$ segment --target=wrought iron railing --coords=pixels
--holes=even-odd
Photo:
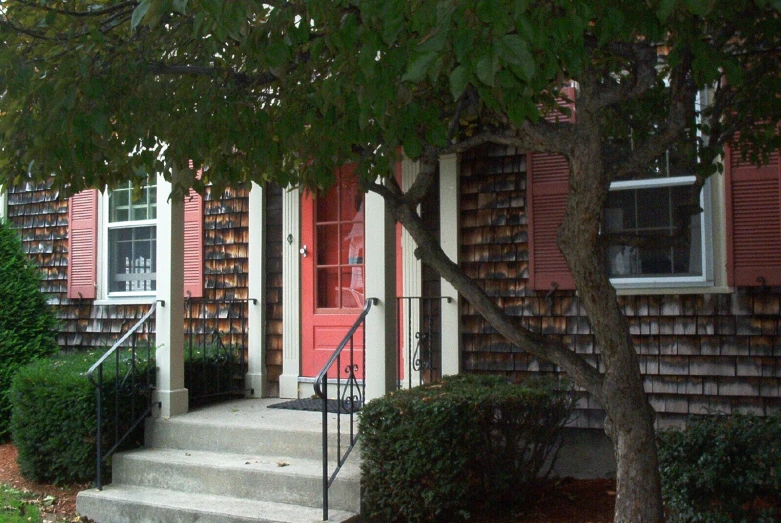
[[[97,419],[96,440],[96,488],[103,489],[102,472],[104,462],[111,456],[132,436],[142,437],[140,433],[144,420],[155,407],[160,407],[160,402],[152,402],[152,393],[155,387],[156,369],[152,351],[154,344],[154,334],[150,320],[155,311],[157,305],[153,303],[147,313],[104,354],[88,371],[88,378],[96,388]],[[106,371],[114,374],[104,381]]]
[[[317,376],[314,386],[315,393],[322,401],[322,445],[323,467],[322,485],[323,497],[323,521],[328,521],[328,493],[329,489],[357,442],[359,434],[356,413],[362,407],[365,400],[365,379],[359,379],[360,375],[366,376],[365,357],[365,319],[374,304],[378,302],[378,298],[367,298],[362,312]],[[336,413],[336,455],[334,471],[329,472],[328,440],[328,411]],[[349,415],[349,438],[345,446],[342,441],[342,414]],[[328,387],[330,380],[336,384],[336,395],[329,399]],[[357,349],[361,351],[360,362],[356,360]],[[360,338],[360,343],[356,346],[356,333]],[[348,353],[343,355],[344,350]]]
[[[190,405],[197,406],[223,398],[245,395],[245,375],[247,371],[247,329],[248,303],[255,299],[212,300],[188,298],[185,301],[185,323],[187,359],[185,377],[185,386],[188,390]]]
[[[399,349],[397,353],[397,382],[400,389],[406,380],[408,388],[424,383],[431,383],[441,379],[441,343],[439,321],[441,314],[441,300],[451,302],[453,298],[440,296],[434,297],[405,297],[397,297],[397,314],[399,329]]]

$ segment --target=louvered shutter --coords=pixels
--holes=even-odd
[[[92,299],[96,298],[97,250],[98,223],[97,216],[98,190],[90,189],[79,193],[70,198],[68,215],[69,219],[68,250],[68,274],[67,297],[74,299]]]
[[[557,245],[557,231],[564,219],[568,186],[569,168],[564,156],[531,152],[527,165],[529,221],[530,262],[529,266],[530,286],[536,290],[551,290],[556,283],[558,289],[574,289],[574,281],[564,258]]]
[[[184,295],[195,298],[202,297],[204,284],[203,271],[203,198],[190,188],[189,196],[185,199],[184,218]],[[197,175],[200,179],[201,170]]]
[[[729,285],[740,286],[781,285],[781,167],[778,153],[773,154],[768,164],[757,167],[742,159],[738,152],[733,153],[728,148],[726,159],[727,235],[727,249],[728,253],[727,268]]]
[[[574,281],[556,241],[558,229],[564,219],[568,187],[569,167],[565,158],[560,155],[537,153],[530,153],[527,165],[529,225],[530,261],[529,265],[530,287],[536,290],[550,290],[555,286],[559,289],[575,289]],[[561,99],[559,104],[570,108],[571,114],[567,117],[560,113],[548,114],[544,118],[552,122],[575,121],[575,105],[571,102],[565,103]],[[575,100],[576,92],[573,87],[564,87],[561,92],[571,100]]]

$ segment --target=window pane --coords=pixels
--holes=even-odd
[[[109,192],[109,222],[114,223],[128,221],[151,220],[156,218],[156,186],[154,183],[146,186],[136,193],[130,181],[124,185]]]
[[[702,214],[690,216],[687,223],[688,228],[676,242],[665,240],[678,234],[677,225],[682,213],[686,211],[691,186],[643,188],[612,191],[609,195],[604,218],[604,229],[606,233],[622,233],[644,238],[657,239],[656,245],[633,246],[627,245],[611,245],[607,251],[607,271],[612,277],[702,276],[703,272],[702,247]]]
[[[109,261],[109,292],[140,292],[156,290],[156,227],[140,227],[109,229],[108,233]]]
[[[651,189],[644,189],[635,191],[637,199],[637,207],[638,229],[650,229],[669,228],[670,224],[670,195],[669,188],[655,188]]]
[[[316,273],[317,283],[317,300],[316,307],[321,308],[339,308],[339,296],[340,290],[338,269],[334,268],[328,268],[326,269],[318,269]]]
[[[362,308],[365,302],[364,291],[363,266],[359,265],[346,269],[342,269],[342,284],[341,291],[342,307],[347,308]]]

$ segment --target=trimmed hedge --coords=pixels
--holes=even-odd
[[[86,372],[102,356],[103,350],[73,353],[35,362],[19,371],[14,380],[10,397],[13,404],[11,427],[13,439],[17,446],[20,471],[28,480],[58,484],[85,482],[95,478],[96,426],[96,390],[89,381]],[[114,380],[113,358],[109,358],[104,369],[103,433],[105,450],[109,445],[109,438],[113,438],[113,429],[107,430],[114,413]],[[215,361],[215,359],[198,354],[193,356],[193,366],[185,365],[186,382],[210,389],[212,383],[202,384],[204,359]],[[130,426],[130,399],[124,397],[126,401],[120,406],[121,434]],[[125,442],[123,450],[143,445],[143,423]],[[230,360],[222,358],[217,360],[224,376],[229,376]],[[146,373],[146,364],[142,362],[137,368],[138,379],[142,381]],[[147,398],[140,393],[136,397],[137,408],[142,410]],[[110,467],[106,463],[103,477],[110,478]],[[189,379],[190,368],[195,371],[194,382]]]
[[[451,521],[469,518],[467,508],[481,502],[512,504],[523,501],[525,484],[539,476],[546,462],[557,452],[561,428],[573,408],[573,396],[557,391],[553,382],[537,380],[516,385],[494,376],[465,375],[444,378],[440,383],[392,393],[368,403],[361,414],[362,484],[364,488],[364,514],[383,522]]]
[[[11,391],[13,410],[11,421],[11,431],[18,450],[18,463],[23,476],[31,481],[63,484],[88,481],[95,478],[95,462],[97,422],[96,409],[96,389],[89,381],[86,374],[88,370],[101,356],[102,352],[90,351],[69,354],[35,362],[20,370],[14,380]],[[113,419],[114,410],[113,394],[115,381],[107,379],[104,388],[103,416],[105,420]],[[143,433],[141,429],[127,441],[129,448],[140,444]],[[111,357],[103,376],[115,375]],[[144,405],[145,398],[137,395],[137,405]],[[121,405],[121,409],[128,416],[129,406]]]
[[[6,439],[9,434],[9,422],[11,414],[11,403],[8,396],[12,380],[18,370],[32,361],[55,353],[59,350],[55,338],[56,319],[52,310],[47,304],[45,297],[39,290],[40,272],[24,254],[19,236],[11,226],[0,219],[0,439]]]
[[[768,523],[781,520],[781,415],[764,418],[746,415],[699,417],[690,421],[685,431],[663,431],[659,437],[659,458],[664,500],[669,513],[669,523],[699,522],[722,523],[738,522],[749,523]]]

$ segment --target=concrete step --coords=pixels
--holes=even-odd
[[[146,487],[123,485],[109,485],[103,491],[89,490],[79,493],[77,500],[77,511],[99,523],[308,523],[322,522],[322,509],[297,506],[287,504],[197,493],[197,494]],[[355,513],[330,509],[328,522],[353,522],[359,519]]]
[[[322,498],[322,461],[281,454],[260,455],[159,448],[152,448],[117,454],[113,459],[113,480],[114,484],[142,486],[185,492],[227,496],[248,499],[294,504],[311,507],[320,507]],[[330,507],[356,513],[360,511],[360,468],[357,460],[353,459],[346,464],[329,490]]]
[[[146,425],[145,443],[148,448],[169,448],[236,453],[265,454],[303,457],[309,459],[321,459],[322,448],[321,413],[264,409],[261,414],[252,411],[253,403],[234,403],[236,412],[226,409],[222,416],[212,415],[213,409],[203,412],[195,412],[169,419],[149,419]],[[329,419],[329,455],[335,455],[337,440],[335,435],[336,415],[331,415]],[[343,433],[341,440],[343,449],[349,442],[349,417],[342,416]]]

